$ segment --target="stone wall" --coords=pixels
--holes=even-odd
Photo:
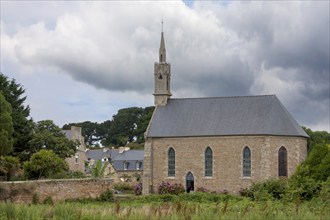
[[[227,190],[233,193],[238,193],[241,188],[245,188],[255,182],[272,178],[278,178],[278,150],[282,145],[287,149],[288,157],[287,159],[288,163],[287,169],[289,177],[293,174],[299,164],[306,158],[307,152],[307,139],[299,137],[271,136],[229,136],[227,137],[198,137],[176,138],[158,138],[148,139],[145,145],[144,172],[143,183],[143,193],[148,195],[151,184],[154,191],[157,190],[158,185],[163,181],[175,183],[181,183],[184,187],[186,184],[186,176],[188,172],[193,173],[195,189],[199,187],[203,187],[213,191]],[[246,145],[251,149],[251,177],[243,177],[243,150]],[[205,177],[205,151],[206,147],[211,147],[213,154],[213,173],[212,177]],[[175,177],[168,177],[168,166],[167,153],[171,146],[175,151]]]
[[[113,179],[68,179],[66,180],[44,180],[28,181],[6,182],[0,182],[0,201],[8,200],[9,199],[16,203],[31,203],[33,198],[34,194],[38,195],[40,201],[42,202],[46,197],[50,196],[54,202],[61,201],[66,199],[85,198],[94,198],[98,197],[101,193],[113,187]]]

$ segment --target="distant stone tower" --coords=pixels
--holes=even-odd
[[[172,94],[171,95],[170,88],[170,79],[171,75],[170,64],[166,62],[166,52],[163,32],[161,32],[161,39],[159,53],[159,62],[155,62],[154,69],[155,86],[154,99],[154,103],[156,106],[159,105],[166,105],[168,100]]]

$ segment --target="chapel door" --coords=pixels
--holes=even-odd
[[[194,177],[192,173],[190,172],[188,172],[186,176],[186,192],[194,191]]]

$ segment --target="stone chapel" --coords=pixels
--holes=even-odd
[[[145,135],[143,189],[143,194],[155,193],[162,181],[173,183],[181,183],[184,187],[196,190],[200,186],[212,191],[221,191],[226,190],[232,193],[238,193],[240,189],[248,187],[254,182],[274,178],[291,176],[302,161],[307,157],[307,140],[308,136],[286,109],[275,95],[220,97],[194,98],[171,98],[170,86],[171,72],[170,64],[166,60],[166,51],[163,31],[161,37],[159,53],[159,62],[154,63],[154,81],[155,85],[154,98],[155,109]]]

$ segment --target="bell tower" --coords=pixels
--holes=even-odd
[[[166,105],[168,100],[172,94],[171,95],[170,88],[170,81],[171,73],[170,64],[166,62],[166,53],[164,37],[163,30],[161,33],[161,39],[159,53],[159,62],[155,62],[154,67],[154,75],[155,85],[154,98],[154,102],[155,106],[162,105]]]

